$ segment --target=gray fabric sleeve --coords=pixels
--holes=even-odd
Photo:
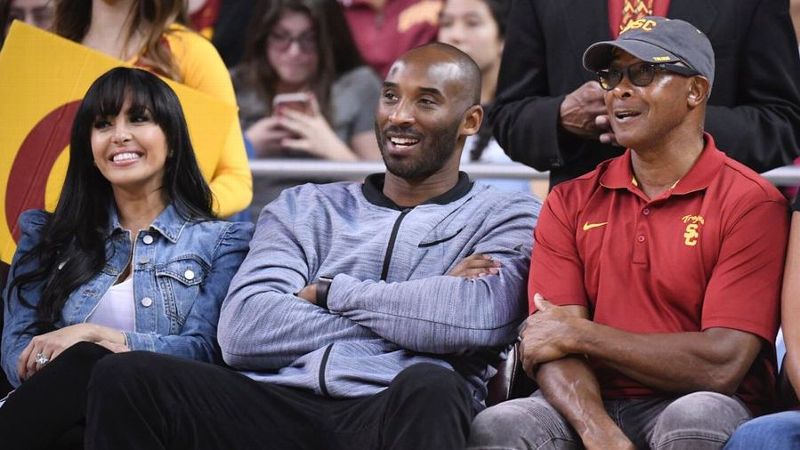
[[[279,198],[263,210],[248,254],[234,278],[222,307],[218,331],[218,337],[224,361],[237,370],[270,370],[284,367],[304,355],[337,340],[358,337],[375,337],[371,331],[347,318],[333,314],[293,295],[308,284],[308,260],[316,256],[305,254],[293,231],[292,219],[295,215],[295,203],[285,191]]]
[[[539,208],[537,202],[516,200],[512,203],[506,202],[496,205],[489,221],[480,229],[484,236],[472,251],[490,255],[502,264],[499,275],[490,275],[471,280],[446,275],[395,283],[364,281],[342,274],[335,276],[329,292],[328,305],[331,310],[368,328],[383,338],[413,351],[433,353],[458,353],[476,348],[503,345],[512,341],[518,324],[527,313],[526,289],[532,242],[532,234]]]

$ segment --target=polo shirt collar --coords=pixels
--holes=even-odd
[[[362,186],[362,193],[369,202],[376,205],[398,210],[402,210],[407,208],[399,205],[383,194],[382,190],[384,185],[385,177],[385,173],[376,173],[368,176]],[[421,204],[433,204],[444,205],[460,199],[470,191],[473,185],[468,176],[465,172],[459,172],[459,179],[455,186],[446,192],[430,199]]]
[[[672,190],[671,195],[680,195],[706,189],[725,162],[725,154],[717,149],[713,137],[709,134],[704,132],[704,147],[699,157],[690,170],[680,179]],[[623,155],[608,162],[607,170],[600,176],[600,185],[610,189],[618,189],[639,190],[637,186],[631,163],[631,149],[627,149]]]

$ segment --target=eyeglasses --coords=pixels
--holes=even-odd
[[[699,75],[698,71],[677,64],[640,62],[628,66],[624,68],[618,68],[612,67],[608,69],[597,71],[598,80],[602,88],[609,91],[615,88],[622,80],[625,74],[632,84],[640,87],[644,87],[650,84],[654,79],[657,72],[670,72],[685,76],[690,76]]]
[[[317,49],[317,38],[315,34],[310,32],[304,33],[298,36],[292,36],[285,33],[273,32],[268,35],[267,42],[269,46],[275,50],[283,52],[288,50],[293,42],[296,42],[302,52],[309,53]]]

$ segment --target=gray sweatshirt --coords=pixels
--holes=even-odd
[[[478,411],[486,395],[486,383],[495,373],[494,365],[516,335],[516,327],[527,313],[526,284],[532,244],[532,233],[542,204],[526,194],[501,192],[489,186],[471,183],[463,172],[457,185],[446,193],[413,208],[401,208],[382,194],[383,174],[370,176],[365,183],[309,184],[287,190],[262,211],[248,254],[234,278],[222,307],[218,335],[225,362],[255,380],[311,390],[320,395],[341,398],[373,395],[384,389],[400,371],[414,364],[428,362],[456,370],[468,384]],[[490,255],[502,264],[499,274],[471,280],[445,275],[459,262],[475,252]],[[322,275],[334,277],[328,296],[328,310],[293,295]]]

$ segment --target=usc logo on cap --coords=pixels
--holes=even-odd
[[[641,18],[643,19],[636,19],[638,20],[629,21],[620,34],[622,34],[630,30],[640,29],[644,31],[651,31],[657,26],[657,22],[653,20]]]

